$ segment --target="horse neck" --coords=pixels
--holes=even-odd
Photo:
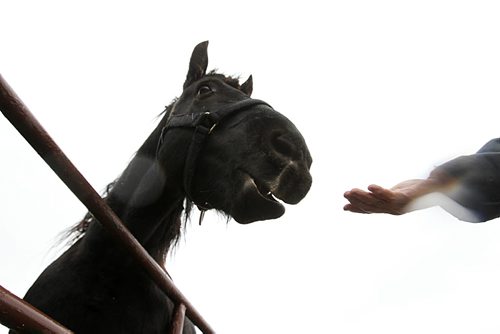
[[[156,158],[156,149],[161,130],[159,125],[141,147],[121,176],[114,184],[106,199],[110,206],[135,237],[158,262],[164,261],[168,250],[181,234],[181,218],[185,195],[178,181],[178,175],[180,168],[179,163],[172,157],[172,168],[166,170],[160,167]],[[87,230],[88,239],[102,239],[95,234],[103,234],[101,227]]]

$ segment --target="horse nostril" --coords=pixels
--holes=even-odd
[[[292,141],[283,134],[276,134],[271,137],[271,145],[274,150],[279,153],[285,156],[290,157],[292,156],[295,150],[295,146]]]

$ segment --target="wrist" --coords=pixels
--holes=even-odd
[[[432,188],[432,192],[438,192],[449,186],[449,185],[453,183],[454,179],[453,177],[452,177],[447,173],[439,169],[434,169],[431,173],[427,179],[427,187]]]

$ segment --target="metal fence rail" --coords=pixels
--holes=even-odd
[[[128,230],[100,196],[85,179],[40,124],[0,74],[0,109],[4,115],[59,177],[115,239],[135,258],[161,290],[176,304],[172,326],[172,333],[181,333],[185,315],[204,333],[216,333],[194,307],[173,283],[161,266],[156,262]],[[21,318],[10,318],[16,308],[12,308],[6,312],[0,310],[0,322],[9,326],[14,326],[11,322]],[[28,310],[23,315],[23,319],[30,319],[36,322],[34,315],[43,317],[42,313],[24,303]],[[0,299],[10,298],[13,294],[5,294],[1,293]],[[62,327],[54,333],[71,333]],[[1,300],[1,304],[7,307],[11,305]],[[43,330],[40,326],[37,330]],[[47,321],[54,321],[47,318]],[[21,324],[16,322],[16,326]]]
[[[73,332],[64,327],[47,316],[40,311],[36,309],[26,302],[13,294],[1,286],[0,287],[0,322],[10,328],[21,331],[46,333],[69,334]]]

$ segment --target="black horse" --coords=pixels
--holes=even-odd
[[[303,137],[291,122],[262,101],[251,99],[252,77],[240,85],[238,80],[215,72],[206,73],[208,61],[207,51],[208,41],[196,46],[192,54],[182,95],[167,107],[161,122],[146,140],[121,176],[109,188],[106,201],[138,240],[158,263],[163,264],[168,250],[180,236],[184,212],[189,213],[194,203],[202,210],[216,209],[244,224],[260,220],[274,219],[284,214],[285,208],[277,199],[295,205],[307,194],[312,181],[309,170],[312,161]],[[111,239],[103,227],[88,213],[84,220],[73,228],[75,241],[69,249],[45,269],[29,290],[24,299],[77,333],[166,333],[170,325],[173,305],[129,255]],[[184,333],[195,333],[192,323],[185,321]]]

